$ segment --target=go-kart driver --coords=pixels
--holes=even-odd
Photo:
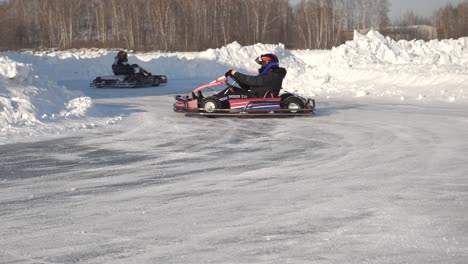
[[[244,89],[249,91],[254,97],[277,96],[282,88],[282,84],[287,72],[285,68],[279,67],[279,60],[277,56],[273,54],[263,54],[256,58],[255,62],[261,65],[257,76],[252,76],[240,73],[234,70],[228,70],[224,76],[232,76],[235,81]],[[233,94],[239,93],[243,94],[243,92],[237,89],[231,94],[227,94],[228,97]],[[219,97],[223,97],[222,93],[219,93]]]
[[[134,64],[130,65],[128,62],[128,57],[127,52],[123,51],[119,51],[116,57],[112,66],[112,69],[115,75],[126,75],[139,77],[144,76],[149,76],[152,74],[140,67],[139,66],[138,64]]]

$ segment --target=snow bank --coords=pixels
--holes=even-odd
[[[331,97],[357,97],[380,98],[392,100],[412,100],[428,102],[467,102],[468,96],[468,38],[463,38],[456,40],[435,40],[427,42],[419,40],[397,42],[374,31],[370,31],[366,36],[356,32],[353,40],[331,50],[325,62],[318,64],[313,59],[304,61],[313,67],[297,77],[301,81],[290,84],[293,89],[304,94]]]
[[[20,63],[13,61],[6,57],[0,57],[0,79],[4,80],[9,79],[16,79],[17,81],[24,82],[28,80],[29,80],[31,69],[30,65],[25,65],[27,64]]]
[[[427,42],[420,40],[407,41],[403,40],[397,42],[387,37],[385,37],[376,31],[370,31],[367,35],[363,35],[355,31],[353,41],[349,41],[345,44],[333,49],[331,53],[332,63],[339,64],[346,64],[349,66],[357,65],[380,64],[414,64],[419,65],[423,64],[436,65],[449,65],[468,66],[468,62],[466,54],[468,38],[462,38],[458,40],[441,40],[443,41],[434,40]]]
[[[29,127],[41,125],[45,121],[65,117],[81,116],[85,115],[87,110],[91,107],[92,103],[89,97],[79,97],[78,93],[69,91],[63,87],[59,87],[56,83],[35,78],[32,65],[17,62],[6,57],[0,57],[0,131],[5,131],[14,127]]]
[[[275,45],[271,44],[258,44],[250,46],[241,46],[237,41],[218,49],[210,49],[200,52],[186,52],[166,53],[158,52],[136,53],[129,52],[128,58],[130,63],[135,63],[155,74],[165,74],[170,79],[191,79],[195,78],[208,79],[214,79],[224,74],[226,70],[232,68],[255,74],[257,66],[254,59],[263,53],[275,53],[286,63],[296,59],[291,51],[287,50],[282,44]],[[116,50],[86,49],[82,50],[60,51],[51,51],[16,53],[7,52],[3,53],[17,61],[21,61],[33,65],[36,72],[43,78],[55,81],[66,80],[93,80],[96,76],[107,75],[112,75],[111,65],[117,52]]]

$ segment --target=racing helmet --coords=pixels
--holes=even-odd
[[[259,69],[259,73],[263,73],[266,72],[272,68],[279,65],[279,61],[278,57],[274,54],[268,53],[270,54],[263,54],[256,58],[255,61],[257,64],[261,65],[261,68]]]
[[[117,59],[118,58],[124,61],[125,62],[127,62],[128,61],[127,52],[123,51],[119,51],[117,55]]]

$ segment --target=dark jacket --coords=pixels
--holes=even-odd
[[[282,88],[282,83],[287,73],[286,69],[280,67],[276,67],[271,70],[265,73],[256,76],[252,76],[244,74],[237,72],[233,75],[234,79],[238,82],[241,87],[245,89],[249,89],[256,97],[264,97],[266,93],[270,90],[274,90],[274,95],[277,96]]]
[[[132,66],[127,63],[129,62],[124,61],[124,60],[117,57],[116,57],[114,62],[112,66],[112,69],[115,75],[129,75],[134,74],[134,70]]]

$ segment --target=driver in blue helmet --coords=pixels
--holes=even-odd
[[[277,96],[282,88],[282,83],[287,73],[286,69],[279,66],[279,60],[277,56],[270,53],[261,55],[255,59],[255,62],[261,66],[258,71],[259,74],[255,76],[248,75],[238,72],[234,70],[228,70],[224,76],[230,76],[244,89],[248,90],[255,97]]]

